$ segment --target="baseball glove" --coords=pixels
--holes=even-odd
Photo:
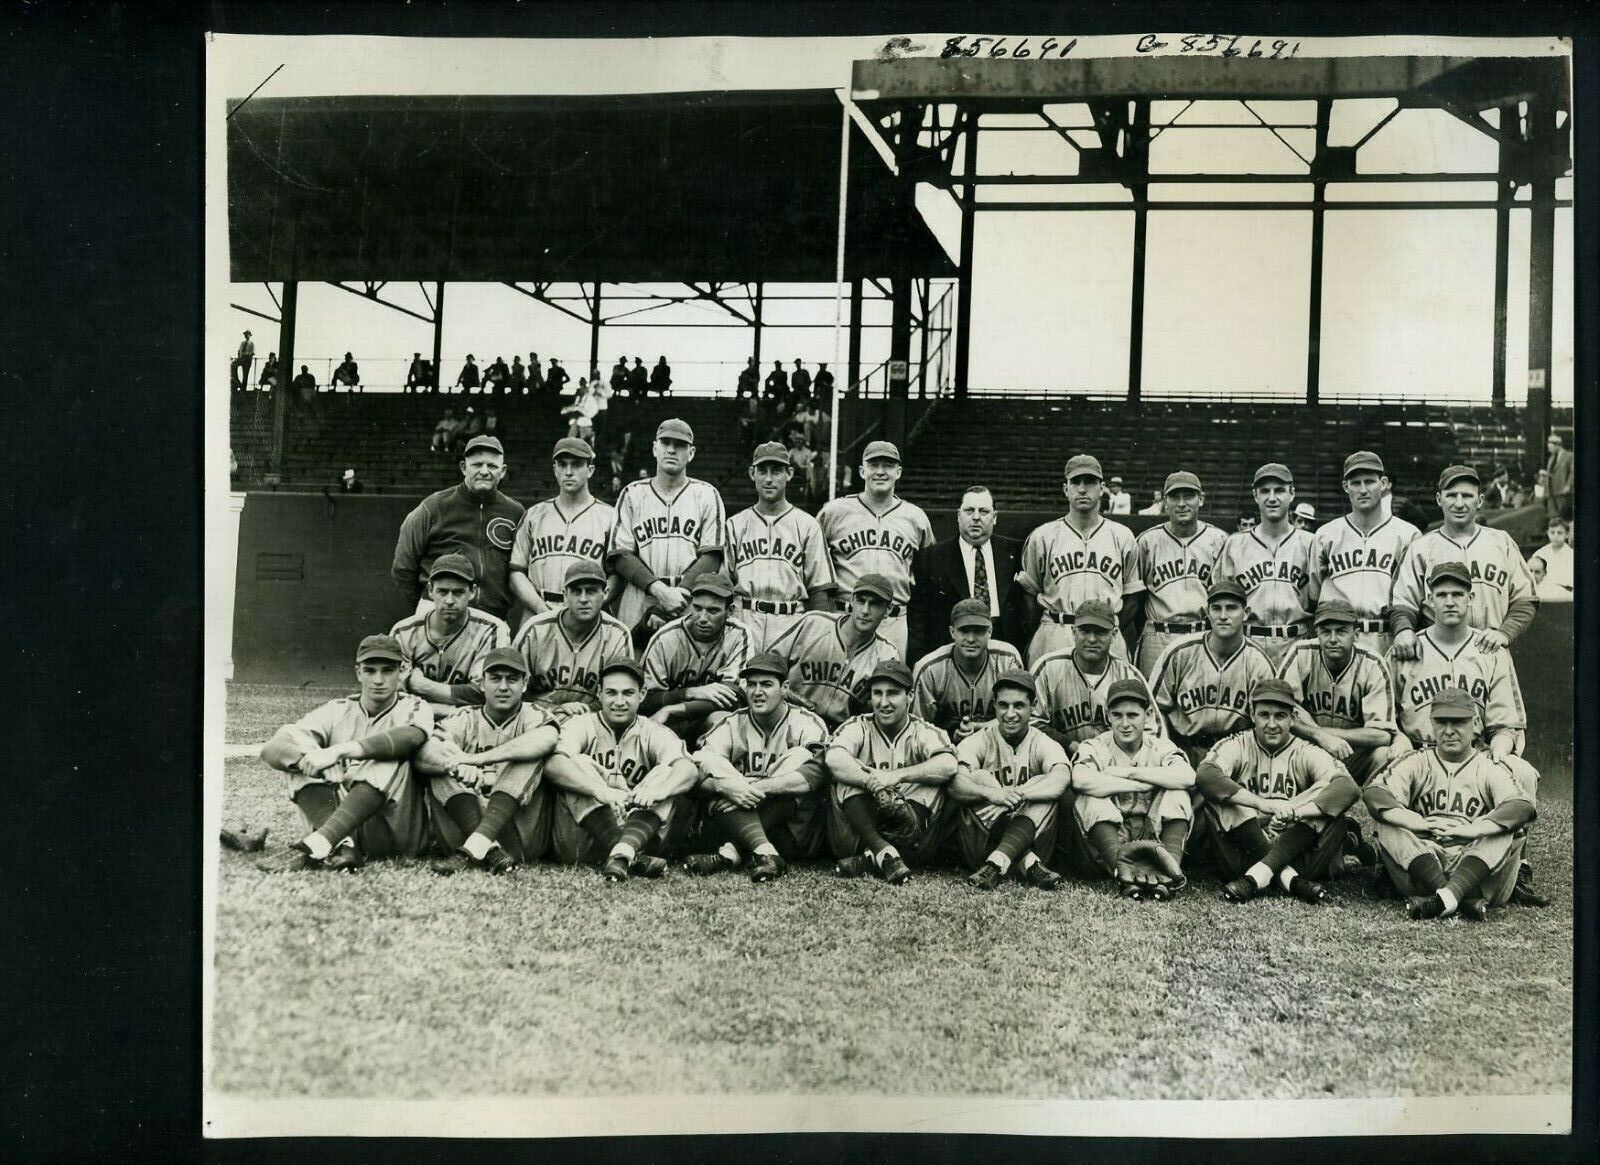
[[[1121,884],[1146,887],[1182,885],[1185,880],[1179,862],[1164,845],[1155,840],[1142,840],[1125,843],[1118,852],[1116,867],[1116,878]]]
[[[919,820],[911,804],[894,788],[878,791],[875,795],[879,831],[885,841],[897,846],[911,844],[918,834]]]

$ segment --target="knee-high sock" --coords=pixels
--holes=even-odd
[[[660,817],[649,809],[635,809],[629,814],[613,847],[625,845],[630,847],[635,855],[641,852],[656,835],[662,823]]]
[[[1469,856],[1462,859],[1449,878],[1445,888],[1454,895],[1457,904],[1472,897],[1490,874],[1489,868],[1480,858]]]
[[[876,854],[887,847],[887,843],[878,830],[874,801],[870,795],[859,794],[846,798],[841,805],[841,812],[856,833],[862,845]]]
[[[328,784],[309,784],[304,786],[294,795],[293,800],[312,824],[314,829],[320,828],[339,807],[338,793],[335,786]]]
[[[373,786],[359,782],[354,784],[335,810],[315,832],[333,846],[337,846],[342,839],[354,833],[362,824],[382,810],[386,802],[385,795]]]
[[[1434,892],[1444,887],[1447,881],[1438,857],[1430,852],[1416,857],[1410,864],[1406,872],[1413,886],[1422,894]]]
[[[1003,831],[995,852],[1005,858],[1002,868],[1006,869],[1034,844],[1036,836],[1036,827],[1034,821],[1022,816],[1014,816]]]
[[[1281,831],[1260,860],[1275,874],[1287,866],[1316,842],[1317,834],[1310,826],[1303,822],[1294,822]]]
[[[1262,860],[1270,848],[1260,821],[1256,819],[1251,819],[1229,831],[1225,835],[1227,842],[1237,850],[1241,859],[1241,866],[1248,867]]]
[[[501,831],[515,814],[518,807],[517,800],[508,794],[496,791],[491,794],[474,829],[470,831],[478,834],[492,842],[497,839]]]
[[[593,810],[582,819],[581,825],[591,838],[598,853],[603,861],[620,838],[621,829],[613,812],[608,806],[603,805]]]
[[[1184,857],[1184,850],[1190,830],[1189,822],[1180,819],[1163,823],[1160,832],[1160,840],[1163,845],[1181,865]]]
[[[1091,827],[1088,834],[1088,840],[1093,851],[1108,874],[1115,875],[1118,852],[1120,848],[1118,828],[1110,822],[1100,822]]]
[[[445,801],[444,809],[452,821],[460,830],[463,837],[471,835],[480,824],[482,814],[479,808],[476,796],[470,793],[460,793]]]
[[[715,823],[723,838],[748,853],[754,853],[759,847],[771,844],[757,812],[753,809],[734,809],[715,816]]]

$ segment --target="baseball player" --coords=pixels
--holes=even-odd
[[[1054,852],[1058,804],[1070,785],[1071,767],[1063,747],[1032,725],[1036,684],[1030,673],[1016,666],[1001,673],[994,684],[995,719],[967,736],[956,748],[957,769],[949,784],[950,799],[960,807],[955,829],[965,865],[972,870],[968,885],[983,891],[993,891],[1014,865],[1020,864],[1021,877],[1030,885],[1046,891],[1058,890],[1063,879],[1039,858],[1039,852]]]
[[[414,614],[397,622],[390,631],[405,653],[402,689],[428,700],[436,717],[450,715],[458,706],[483,702],[480,686],[484,657],[495,648],[507,646],[512,635],[505,621],[470,605],[477,596],[476,569],[468,557],[455,553],[439,556],[429,570],[427,596],[432,605],[425,613]]]
[[[528,508],[517,528],[510,555],[510,585],[516,599],[531,617],[564,605],[564,581],[566,568],[576,560],[606,561],[616,511],[612,506],[593,497],[589,490],[596,456],[588,441],[564,436],[555,443],[551,462],[559,493]],[[608,579],[605,602],[608,607],[621,591],[623,580],[615,574]]]
[[[558,731],[544,710],[523,701],[529,669],[521,653],[509,646],[492,650],[483,661],[483,706],[459,709],[436,725],[417,756],[417,770],[429,778],[429,794],[436,830],[453,852],[430,865],[434,873],[447,876],[476,868],[498,876],[521,864],[543,857],[549,845],[551,825],[551,796],[542,781],[544,763],[558,743]]]
[[[1096,598],[1082,602],[1076,610],[1074,644],[1070,651],[1049,652],[1036,659],[1031,670],[1037,685],[1036,713],[1041,727],[1073,755],[1081,742],[1105,731],[1109,726],[1107,696],[1112,685],[1124,679],[1143,679],[1132,663],[1112,655],[1112,643],[1119,637],[1116,617],[1110,604]],[[1164,732],[1159,715],[1151,715],[1147,729],[1158,736]]]
[[[867,676],[880,662],[897,658],[894,646],[878,632],[892,601],[893,585],[882,575],[871,573],[859,577],[852,590],[849,609],[845,613],[808,612],[769,648],[788,664],[788,699],[819,714],[832,730],[866,706],[864,688]]]
[[[606,576],[598,561],[579,560],[569,564],[563,576],[564,605],[525,621],[511,644],[523,655],[529,670],[527,697],[551,713],[558,721],[599,708],[601,665],[618,658],[632,658],[632,641],[626,626],[602,610],[607,585]]]
[[[1162,652],[1179,636],[1207,631],[1205,608],[1213,567],[1227,536],[1221,529],[1198,518],[1206,497],[1197,475],[1181,470],[1167,476],[1162,497],[1167,522],[1144,530],[1135,540],[1140,574],[1146,588],[1142,611],[1144,622],[1135,658],[1141,674],[1150,676]]]
[[[1319,747],[1343,763],[1355,781],[1363,784],[1387,763],[1396,732],[1396,711],[1388,665],[1356,642],[1360,620],[1354,608],[1343,598],[1325,597],[1318,604],[1314,620],[1317,639],[1296,643],[1279,667],[1278,676],[1289,684],[1299,706],[1290,733]]]
[[[946,788],[958,768],[954,750],[944,732],[911,713],[912,679],[909,669],[896,659],[879,662],[867,679],[872,712],[851,718],[834,734],[824,756],[833,783],[830,789],[827,830],[839,877],[857,877],[870,872],[892,885],[901,885],[911,876],[907,860],[921,865],[931,859],[944,835]]]
[[[1194,770],[1181,749],[1167,740],[1149,735],[1146,725],[1153,700],[1141,678],[1129,677],[1113,682],[1106,698],[1111,727],[1081,743],[1071,770],[1072,812],[1077,844],[1106,876],[1116,878],[1123,897],[1167,901],[1187,883],[1180,869],[1193,820],[1191,792],[1195,782]],[[1159,863],[1160,875],[1140,878],[1133,855],[1150,850],[1152,841],[1164,851],[1148,860]]]
[[[744,856],[749,858],[752,881],[767,882],[783,874],[786,861],[814,857],[821,840],[823,813],[820,792],[828,777],[822,754],[830,733],[821,716],[786,702],[787,664],[776,652],[754,654],[739,672],[747,707],[726,718],[711,731],[694,757],[703,774],[698,791],[706,801],[706,829],[721,844],[715,852],[690,855],[684,867],[692,874],[705,875],[737,867]]]
[[[1525,827],[1536,817],[1536,802],[1503,764],[1473,745],[1477,703],[1465,690],[1449,686],[1434,695],[1428,706],[1434,745],[1402,756],[1367,787],[1363,798],[1377,825],[1377,849],[1392,881],[1408,899],[1407,912],[1412,919],[1432,919],[1458,912],[1475,920],[1486,920],[1490,906],[1502,906],[1514,896]]]
[[[411,759],[432,732],[433,716],[425,700],[402,691],[403,650],[391,635],[371,635],[360,641],[355,658],[359,693],[331,701],[277,731],[261,750],[261,759],[271,767],[291,775],[291,798],[311,833],[256,862],[259,869],[271,873],[316,869],[353,871],[369,858],[420,855],[434,840],[421,784],[414,776]]]
[[[1201,812],[1225,884],[1222,897],[1231,902],[1247,902],[1275,884],[1302,901],[1314,904],[1327,901],[1327,891],[1313,878],[1327,875],[1345,851],[1344,815],[1361,793],[1343,766],[1325,751],[1289,732],[1297,705],[1288,683],[1271,677],[1257,683],[1250,694],[1252,728],[1219,741],[1197,767],[1196,784],[1202,799]]]
[[[750,633],[741,623],[729,618],[730,603],[736,592],[730,578],[718,573],[698,577],[690,584],[691,600],[685,615],[664,624],[650,639],[641,659],[645,680],[645,695],[641,712],[672,728],[685,739],[694,740],[740,702],[739,674],[750,654]]]
[[[903,470],[897,446],[887,441],[873,441],[866,448],[860,470],[864,486],[862,493],[833,499],[818,512],[818,522],[830,555],[841,596],[854,594],[857,583],[869,572],[889,580],[892,590],[889,609],[878,632],[892,644],[899,658],[905,658],[908,638],[906,611],[914,581],[912,567],[913,555],[936,542],[929,519],[921,507],[897,497],[894,490]],[[849,604],[842,597],[838,603],[841,610]]]
[[[695,455],[694,431],[686,422],[672,417],[659,424],[653,448],[657,468],[653,477],[630,482],[619,492],[607,563],[627,582],[618,604],[618,616],[640,643],[665,621],[683,614],[690,600],[686,585],[699,575],[716,571],[721,564],[724,541],[725,511],[717,488],[686,473]]]
[[[1428,593],[1428,579],[1433,566],[1446,561],[1465,564],[1471,573],[1472,601],[1468,616],[1469,625],[1479,630],[1479,646],[1492,651],[1506,647],[1530,626],[1538,607],[1532,579],[1514,539],[1507,531],[1479,526],[1477,519],[1482,505],[1481,486],[1477,472],[1469,466],[1450,466],[1439,476],[1437,500],[1444,518],[1442,526],[1419,536],[1407,546],[1396,572],[1389,607],[1389,623],[1394,634],[1393,655],[1403,662],[1417,657],[1417,633],[1436,618]]]
[[[787,502],[786,489],[795,472],[787,449],[779,442],[769,441],[755,447],[749,472],[757,494],[756,504],[732,516],[727,524],[726,553],[728,573],[738,586],[739,621],[752,633],[751,651],[765,651],[808,610],[835,610],[831,592],[836,586],[832,560],[817,519]]]
[[[666,849],[693,827],[694,804],[685,795],[697,785],[701,774],[678,737],[665,727],[639,714],[645,677],[638,665],[626,658],[609,661],[601,669],[601,710],[574,717],[562,725],[556,750],[545,763],[545,776],[558,791],[553,826],[553,847],[559,860],[576,864],[606,853],[600,872],[609,884],[624,881],[634,874],[657,879],[665,873],[666,859],[645,852],[652,845]]]
[[[943,730],[957,743],[976,731],[980,722],[991,720],[995,714],[995,685],[999,674],[1024,667],[1019,652],[1009,644],[991,639],[992,625],[988,604],[978,599],[962,599],[953,605],[950,620],[951,642],[925,655],[913,669],[914,707],[919,716]]]
[[[1260,644],[1274,667],[1279,666],[1293,641],[1311,634],[1311,583],[1312,535],[1288,521],[1295,494],[1292,474],[1282,463],[1269,463],[1257,469],[1253,478],[1253,491],[1260,517],[1253,529],[1229,535],[1213,569],[1214,578],[1229,577],[1238,582],[1245,590],[1247,612],[1246,633]]]
[[[1420,533],[1414,525],[1385,511],[1384,500],[1391,484],[1378,454],[1360,450],[1347,456],[1343,468],[1343,487],[1352,507],[1348,514],[1317,529],[1312,537],[1311,592],[1312,599],[1335,598],[1346,602],[1355,610],[1357,645],[1380,658],[1389,651],[1390,639],[1385,618],[1395,575],[1405,549]]]
[[[1126,526],[1108,520],[1099,513],[1103,474],[1097,457],[1079,454],[1065,463],[1063,491],[1070,505],[1066,516],[1035,529],[1025,541],[1018,584],[1034,596],[1043,616],[1026,653],[1031,665],[1050,652],[1070,652],[1074,645],[1074,621],[1081,604],[1095,598],[1107,603],[1125,627],[1132,627],[1139,595],[1145,590],[1134,536]],[[1129,658],[1124,634],[1112,638],[1111,650],[1120,660]]]

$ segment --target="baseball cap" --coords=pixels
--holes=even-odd
[[[1251,691],[1250,699],[1252,705],[1260,703],[1275,703],[1292,708],[1296,706],[1293,690],[1285,680],[1274,678],[1260,680]]]
[[[463,459],[480,449],[488,450],[504,456],[504,449],[498,438],[486,435],[479,435],[468,441],[463,453]]]
[[[346,468],[342,474],[342,480],[350,480],[355,478],[355,470],[352,468]]]
[[[1114,681],[1107,690],[1106,705],[1108,710],[1126,698],[1135,700],[1147,708],[1151,705],[1151,700],[1148,690],[1142,681],[1132,676]]]
[[[768,462],[776,462],[785,465],[792,465],[791,458],[787,448],[780,442],[772,441],[762,443],[756,447],[752,455],[751,467]]]
[[[896,445],[891,442],[879,440],[868,443],[862,458],[863,462],[878,459],[890,459],[897,463],[902,460]]]
[[[1439,477],[1437,489],[1441,492],[1458,480],[1469,479],[1476,485],[1482,485],[1478,472],[1472,467],[1467,465],[1452,465],[1444,470]]]
[[[902,661],[892,659],[879,662],[867,677],[868,686],[879,680],[888,680],[909,691],[913,685],[913,678],[910,670]]]
[[[497,667],[513,669],[525,676],[529,674],[529,667],[521,652],[511,647],[500,647],[492,650],[485,656],[482,665],[485,672]]]
[[[1037,688],[1035,679],[1030,672],[1024,669],[1014,668],[1003,672],[997,677],[992,686],[992,691],[997,691],[1003,687],[1007,687],[1027,692],[1032,697],[1037,697]]]
[[[1470,571],[1466,565],[1458,561],[1446,561],[1436,564],[1429,572],[1427,582],[1430,589],[1443,580],[1453,580],[1458,581],[1468,588],[1472,588],[1472,580]]]
[[[1430,715],[1435,718],[1456,719],[1469,719],[1476,714],[1476,706],[1470,694],[1460,687],[1452,686],[1441,689],[1434,697],[1429,706]]]
[[[879,573],[869,572],[858,579],[853,589],[852,594],[866,593],[875,595],[889,602],[893,602],[894,594],[892,585],[886,577]]]
[[[1296,516],[1307,519],[1315,519],[1315,507],[1311,504],[1307,502],[1299,502],[1294,507],[1293,512]]]
[[[1547,445],[1552,444],[1559,446],[1564,446],[1564,440],[1560,434],[1552,432],[1547,438]]]
[[[1168,475],[1163,490],[1164,495],[1179,489],[1191,489],[1201,493],[1202,489],[1200,480],[1194,473],[1187,471],[1178,471]]]
[[[756,674],[776,676],[780,678],[787,678],[789,671],[786,659],[776,651],[763,651],[751,657],[739,673],[741,678]]]
[[[580,438],[568,436],[562,438],[556,442],[552,454],[552,459],[567,456],[589,461],[595,460],[595,453],[590,443]]]
[[[1320,601],[1316,608],[1313,623],[1316,627],[1329,622],[1340,622],[1353,624],[1358,622],[1358,617],[1351,603],[1339,598],[1328,598]]]
[[[603,680],[606,676],[615,672],[624,671],[631,675],[643,685],[646,678],[640,666],[631,659],[624,656],[614,657],[603,664],[599,671],[599,677]]]
[[[1207,592],[1207,605],[1222,597],[1230,597],[1236,599],[1241,603],[1247,602],[1248,597],[1241,584],[1232,578],[1218,578],[1213,581]]]
[[[1111,484],[1122,485],[1123,481],[1122,477],[1114,475],[1109,480]]]
[[[1291,471],[1281,463],[1267,463],[1258,468],[1255,472],[1252,479],[1252,486],[1256,485],[1265,480],[1279,480],[1286,484],[1292,485],[1294,481]]]
[[[1106,630],[1115,630],[1117,626],[1116,616],[1109,603],[1102,600],[1092,599],[1080,603],[1074,613],[1074,622],[1078,625],[1098,626]]]
[[[441,575],[450,575],[471,583],[476,583],[476,572],[474,564],[466,555],[458,553],[448,553],[441,556],[433,562],[428,573],[429,582]]]
[[[1352,473],[1362,470],[1370,470],[1381,475],[1387,473],[1382,460],[1376,452],[1362,450],[1350,454],[1344,461],[1342,477],[1347,479]]]
[[[992,620],[987,602],[976,599],[969,598],[958,601],[951,609],[950,626],[956,628],[973,625],[992,626]]]
[[[655,434],[656,439],[672,439],[692,444],[696,441],[691,426],[680,418],[668,418],[659,424]]]
[[[594,581],[604,584],[607,580],[603,569],[597,561],[585,559],[579,559],[568,565],[563,577],[563,589],[580,581]]]
[[[374,659],[382,659],[398,662],[404,661],[404,655],[399,643],[394,637],[386,634],[375,634],[362,638],[356,653],[356,663]]]
[[[1089,475],[1103,481],[1104,476],[1098,457],[1086,454],[1081,454],[1071,457],[1066,463],[1063,474],[1064,480],[1070,481],[1073,477]]]
[[[725,599],[730,598],[736,593],[736,588],[732,581],[724,574],[719,572],[700,576],[693,581],[689,588],[690,594],[708,593]]]

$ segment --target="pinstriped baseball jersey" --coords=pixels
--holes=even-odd
[[[1300,704],[1319,726],[1346,729],[1364,727],[1393,731],[1396,727],[1393,689],[1388,669],[1379,657],[1358,645],[1354,645],[1352,657],[1337,676],[1333,674],[1317,641],[1295,643],[1280,666],[1277,675],[1290,684]]]
[[[1045,723],[1075,744],[1106,731],[1110,727],[1105,698],[1111,685],[1121,679],[1145,680],[1135,666],[1127,661],[1109,657],[1105,668],[1099,675],[1087,675],[1080,670],[1071,652],[1051,652],[1039,658],[1031,668],[1038,690],[1038,705],[1035,723]],[[1146,729],[1147,734],[1159,734],[1161,730],[1160,718],[1153,707]]]
[[[678,493],[668,500],[657,491],[654,478],[634,481],[624,486],[618,497],[610,544],[610,556],[626,551],[636,553],[655,576],[674,586],[702,552],[723,549],[725,517],[722,499],[713,485],[689,476]],[[630,628],[638,624],[652,604],[647,595],[630,584],[622,590],[617,617]]]
[[[765,774],[779,758],[797,748],[819,751],[827,742],[830,732],[823,719],[807,709],[786,705],[770,732],[764,731],[755,721],[748,710],[742,710],[720,722],[707,736],[700,751],[720,756],[746,775]]]
[[[1192,767],[1183,751],[1167,739],[1143,734],[1138,752],[1130,754],[1123,750],[1109,730],[1083,740],[1073,760],[1074,773],[1081,768],[1104,772],[1117,768]],[[1125,815],[1149,816],[1153,801],[1165,791],[1152,786],[1148,791],[1116,793],[1107,798]]]
[[[363,708],[358,694],[329,701],[297,720],[292,727],[307,734],[322,748],[361,739],[375,733],[398,728],[415,727],[430,735],[434,722],[433,713],[427,701],[409,693],[399,693],[388,706],[369,716]],[[392,761],[377,762],[361,759],[341,762],[339,780],[356,780],[362,767],[371,764],[394,765]]]
[[[1465,825],[1510,801],[1527,799],[1509,768],[1486,751],[1476,750],[1465,760],[1453,766],[1444,761],[1433,747],[1424,750],[1407,753],[1374,778],[1374,784],[1390,792],[1405,807],[1426,816],[1447,818]]]
[[[1309,622],[1315,604],[1310,597],[1312,549],[1312,536],[1293,527],[1275,544],[1269,544],[1254,530],[1232,534],[1227,539],[1213,568],[1214,576],[1234,578],[1246,593],[1247,618],[1252,622],[1273,626]]]
[[[1337,777],[1347,774],[1343,765],[1320,747],[1291,736],[1285,745],[1274,753],[1261,747],[1253,731],[1247,730],[1231,735],[1215,744],[1200,764],[1213,764],[1236,783],[1258,796],[1290,799],[1328,784]]]
[[[559,594],[564,590],[564,572],[574,561],[585,560],[604,563],[610,548],[610,541],[616,510],[608,504],[595,500],[569,518],[561,509],[558,498],[550,498],[535,504],[527,510],[518,526],[510,556],[511,569],[524,571],[535,588],[545,594]]]
[[[1166,622],[1205,622],[1207,593],[1214,565],[1228,536],[1220,528],[1202,521],[1189,539],[1181,540],[1164,524],[1146,529],[1135,539],[1141,577],[1146,589],[1145,612],[1147,621]]]
[[[1115,613],[1121,611],[1123,596],[1145,590],[1135,538],[1127,527],[1103,518],[1086,536],[1081,534],[1063,517],[1035,529],[1026,540],[1022,554],[1020,579],[1040,596],[1040,605],[1045,609],[1071,615],[1084,600],[1101,599],[1109,603]]]
[[[619,735],[598,711],[573,717],[562,726],[556,752],[571,757],[587,756],[600,768],[610,786],[617,789],[633,789],[653,768],[687,756],[683,743],[670,729],[646,717],[637,717]]]
[[[564,610],[546,611],[526,621],[519,630],[512,646],[520,651],[529,667],[528,698],[544,706],[580,701],[593,709],[599,707],[600,667],[614,659],[633,657],[630,633],[620,621],[604,613],[585,637],[575,641],[562,622]]]
[[[494,723],[484,706],[463,708],[435,724],[433,731],[434,738],[452,743],[469,755],[494,748],[553,722],[543,709],[534,704],[522,703],[502,725]],[[493,784],[505,766],[504,762],[483,767],[489,783]]]
[[[480,683],[482,675],[482,659],[490,650],[510,644],[511,631],[504,621],[484,611],[469,607],[467,618],[460,631],[447,640],[437,640],[428,627],[429,612],[411,615],[397,622],[389,632],[399,643],[408,662],[430,680],[448,684]]]
[[[1500,628],[1512,600],[1535,600],[1534,582],[1514,539],[1507,531],[1479,526],[1464,543],[1450,537],[1440,528],[1419,535],[1408,545],[1398,566],[1389,603],[1394,607],[1423,613],[1422,623],[1432,623],[1434,615],[1426,581],[1429,569],[1443,562],[1459,562],[1466,566],[1472,578],[1472,600],[1469,606],[1468,623],[1478,629]]]
[[[1516,669],[1508,651],[1484,652],[1470,638],[1453,650],[1437,643],[1431,628],[1417,634],[1418,660],[1403,662],[1390,653],[1388,664],[1394,679],[1400,727],[1415,744],[1431,744],[1434,739],[1429,707],[1434,696],[1445,687],[1459,687],[1469,692],[1476,706],[1485,738],[1499,728],[1525,729],[1526,713]]]
[[[1350,603],[1362,620],[1380,620],[1389,603],[1394,577],[1406,547],[1420,534],[1416,527],[1403,519],[1391,516],[1364,535],[1347,515],[1319,528],[1312,536],[1313,546],[1311,568],[1313,601],[1329,598],[1341,598]]]
[[[850,715],[851,696],[879,662],[899,659],[895,648],[880,633],[851,652],[846,646],[841,634],[842,624],[850,615],[813,611],[805,614],[769,648],[784,658],[790,668],[788,676],[791,691],[812,703],[819,714],[831,725],[838,725]]]
[[[1014,787],[1069,761],[1065,751],[1058,742],[1030,726],[1015,745],[1007,742],[997,724],[990,724],[964,739],[955,749],[958,764],[964,768],[992,773],[1002,786]]]
[[[1014,646],[990,639],[982,667],[977,676],[969,679],[961,670],[954,656],[954,644],[947,644],[926,655],[917,663],[913,673],[914,709],[917,714],[948,733],[968,718],[978,721],[991,719],[995,716],[993,686],[1001,672],[1024,667],[1021,656]]]
[[[676,689],[713,683],[736,684],[749,654],[750,634],[736,619],[728,618],[720,637],[712,643],[702,643],[694,638],[686,624],[686,616],[668,622],[656,631],[646,646],[642,659],[646,692],[655,689]]]
[[[768,518],[751,506],[728,519],[726,557],[728,572],[743,597],[771,602],[805,601],[809,593],[828,587],[835,582],[832,560],[817,519],[792,506],[776,518]]]
[[[1257,645],[1245,639],[1229,657],[1220,660],[1210,646],[1210,632],[1201,632],[1176,640],[1159,659],[1150,683],[1151,695],[1175,734],[1181,737],[1208,736],[1239,730],[1249,721],[1249,693],[1256,683],[1275,674],[1269,656]]]
[[[892,740],[884,734],[870,713],[849,718],[837,731],[830,742],[830,747],[838,747],[853,756],[867,769],[901,768],[916,765],[943,753],[955,753],[951,743],[941,730],[914,714],[908,715],[900,730]]]
[[[916,552],[935,543],[930,522],[922,508],[898,498],[882,515],[873,512],[859,494],[827,502],[816,518],[827,546],[841,594],[849,595],[862,574],[877,572],[892,583],[895,603],[903,605],[909,601],[913,582],[912,559]]]

